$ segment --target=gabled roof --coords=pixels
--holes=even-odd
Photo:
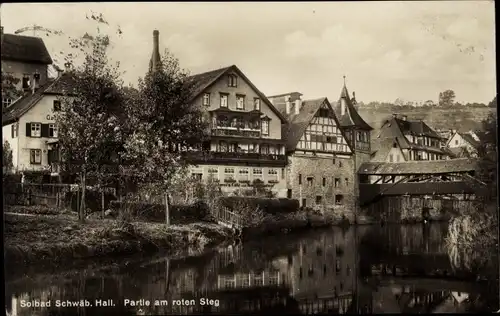
[[[467,133],[458,133],[462,138],[472,146],[475,148],[478,148],[480,144],[480,143],[473,138],[473,136]]]
[[[317,112],[323,104],[326,104],[332,112],[332,118],[335,122],[337,126],[340,126],[337,118],[330,103],[326,97],[317,99],[301,101],[302,103],[299,114],[288,114],[288,124],[282,126],[282,134],[286,142],[286,147],[287,151],[294,151],[300,139],[304,133],[307,127],[311,122]],[[340,128],[341,135],[346,138],[344,131]],[[352,151],[351,145],[347,144],[351,150]]]
[[[225,74],[230,72],[234,72],[238,74],[259,96],[264,103],[279,117],[283,125],[287,121],[285,117],[279,112],[269,100],[244,74],[235,64],[231,66],[194,75],[187,78],[187,82],[193,83],[193,92],[191,100],[193,100],[196,98],[213,84],[217,81]]]
[[[344,83],[344,85],[341,91],[341,95],[338,102],[336,109],[337,114],[340,115],[341,113],[341,101],[343,98],[346,102],[346,112],[339,118],[340,126],[345,127],[356,127],[363,130],[370,131],[374,129],[367,123],[363,119],[355,108],[353,102],[349,96],[348,91]]]
[[[400,128],[403,133],[408,133],[412,135],[421,136],[426,136],[436,138],[441,138],[441,136],[437,133],[422,120],[416,121],[405,120],[393,117],[393,120],[398,124]]]
[[[44,95],[51,94],[61,94],[64,92],[61,90],[56,90],[61,88],[67,85],[63,84],[67,81],[71,81],[68,75],[64,74],[55,79],[50,79],[36,90],[35,93],[27,92],[19,99],[9,107],[2,114],[2,126],[10,124],[16,121],[23,115],[36,105],[43,97]]]
[[[371,162],[363,163],[358,170],[358,174],[375,175],[406,175],[429,174],[441,174],[457,172],[465,172],[474,171],[477,167],[477,159],[462,158],[460,159],[425,161],[410,161],[395,163],[389,163]]]
[[[378,149],[373,156],[370,161],[373,162],[385,162],[387,158],[387,156],[393,147],[393,146],[396,142],[398,150],[401,150],[401,147],[397,138],[392,139],[388,138],[382,140],[381,141],[380,139]],[[405,161],[407,157],[406,157],[403,152],[403,156],[405,156]]]
[[[1,60],[7,60],[25,62],[45,64],[52,64],[52,59],[42,39],[37,37],[26,36],[11,34],[2,34],[1,39]]]

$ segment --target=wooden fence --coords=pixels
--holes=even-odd
[[[227,208],[221,208],[219,209],[210,211],[212,215],[218,223],[229,227],[240,228],[244,227],[243,223],[244,224],[240,215],[236,213],[231,211]]]

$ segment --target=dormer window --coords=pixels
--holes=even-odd
[[[237,87],[237,76],[233,74],[229,74],[231,75],[228,75],[228,86],[231,87]]]
[[[203,98],[203,105],[206,106],[210,106],[210,93],[204,93]]]

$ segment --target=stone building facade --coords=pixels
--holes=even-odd
[[[268,97],[275,106],[287,119],[287,124],[283,126],[283,134],[285,139],[288,159],[287,172],[287,197],[299,200],[301,207],[308,207],[332,213],[340,216],[344,215],[350,219],[354,217],[353,206],[356,200],[353,152],[344,132],[341,128],[333,109],[327,98],[321,98],[313,100],[302,100],[299,92],[293,92],[287,94]]]

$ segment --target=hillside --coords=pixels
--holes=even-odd
[[[440,130],[455,129],[459,131],[466,132],[475,129],[481,129],[481,121],[486,119],[490,112],[495,111],[497,108],[454,108],[448,109],[433,107],[435,108],[427,108],[417,107],[412,109],[404,108],[397,112],[398,115],[407,115],[409,120],[417,120],[422,119],[433,128]],[[388,108],[371,108],[364,106],[358,109],[359,113],[365,121],[371,125],[375,129],[379,128],[384,119],[389,117],[394,113]]]

